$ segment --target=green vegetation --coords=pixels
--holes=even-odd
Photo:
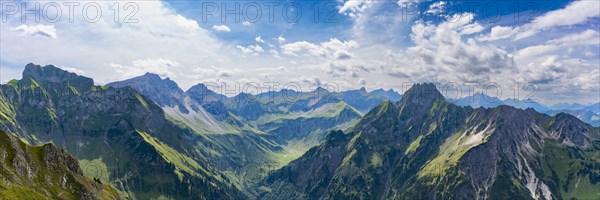
[[[110,183],[110,173],[106,165],[103,161],[102,158],[96,158],[98,159],[88,160],[85,159],[79,160],[79,164],[81,167],[83,171],[84,175],[91,178],[100,180],[103,183]]]
[[[8,81],[6,85],[12,87],[17,90],[19,89],[18,82],[18,80],[14,79],[10,80],[9,83]]]
[[[379,153],[373,153],[371,159],[371,166],[374,167],[378,167],[382,166],[383,159],[382,161],[381,157],[377,154]]]
[[[196,174],[200,171],[205,173],[209,173],[193,159],[180,153],[157,139],[142,131],[136,131],[143,137],[145,141],[152,145],[160,154],[164,158],[169,162],[174,164],[177,169],[184,171],[190,174]],[[183,178],[181,172],[175,171],[180,177],[180,179]]]
[[[377,107],[375,108],[378,110],[375,110],[375,114],[373,115],[382,115],[383,113],[384,112],[388,110],[388,107],[393,106],[391,102],[389,101],[385,101]]]
[[[91,87],[90,91],[95,92],[101,90],[106,90],[110,88],[107,86],[102,85],[100,86],[91,86]]]
[[[469,131],[460,131],[456,133],[446,140],[446,141],[439,149],[439,154],[435,158],[428,162],[426,166],[419,172],[419,177],[432,176],[441,176],[445,174],[449,170],[457,165],[460,158],[473,147],[477,146],[486,142],[488,138],[487,133],[493,131],[493,128],[489,127],[480,132],[476,133],[477,126]]]
[[[16,120],[15,122],[16,114],[13,107],[7,103],[3,96],[0,96],[0,124],[4,124],[9,123],[11,124],[9,125],[16,126]],[[2,94],[2,93],[0,89],[0,94]]]
[[[544,144],[543,151],[544,157],[540,159],[541,171],[544,176],[542,179],[555,191],[559,191],[563,199],[569,199],[573,198],[580,199],[591,199],[598,198],[600,194],[598,182],[591,184],[591,177],[600,177],[600,158],[594,157],[595,149],[579,150],[575,148],[565,148],[555,141],[548,141]]]
[[[347,165],[348,165],[351,159],[356,155],[357,151],[356,149],[352,149],[349,154],[347,154],[344,158],[342,162],[342,166]]]
[[[5,152],[4,157],[0,161],[0,180],[0,198],[13,199],[78,199],[94,197],[100,199],[116,199],[120,198],[116,190],[107,185],[102,184],[86,178],[77,171],[79,167],[75,158],[50,144],[39,146],[30,146],[0,130],[0,152]]]
[[[41,88],[40,84],[32,78],[30,78],[30,84],[31,82],[30,87],[30,88],[32,91],[36,88]]]
[[[419,135],[409,146],[406,150],[404,154],[407,155],[407,154],[415,152],[418,147],[419,147],[421,139],[423,138],[423,135]]]
[[[80,95],[79,91],[74,87],[69,84],[68,85],[68,86],[73,94],[78,95]]]
[[[149,110],[149,108],[148,104],[140,94],[136,92],[134,95],[143,106],[146,110]]]

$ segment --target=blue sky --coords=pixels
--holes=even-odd
[[[572,102],[588,103],[600,101],[600,38],[598,34],[600,21],[600,3],[596,1],[515,1],[507,0],[491,1],[446,1],[396,0],[380,1],[358,0],[322,0],[318,1],[140,1],[129,4],[125,1],[83,1],[75,8],[74,21],[69,23],[67,10],[62,1],[56,2],[63,14],[61,20],[50,22],[44,17],[37,23],[30,14],[25,22],[21,21],[21,13],[10,12],[8,4],[22,6],[12,1],[3,1],[1,14],[3,18],[0,29],[0,82],[18,78],[25,64],[32,62],[43,65],[50,64],[93,78],[99,85],[151,72],[173,79],[184,89],[201,82],[225,83],[231,87],[240,82],[238,90],[242,92],[246,83],[280,83],[280,88],[289,83],[299,83],[305,91],[314,85],[328,83],[335,85],[334,90],[390,88],[402,91],[405,85],[415,82],[438,82],[452,92],[459,84],[462,97],[470,93],[469,87],[475,84],[475,92],[482,92],[492,84],[502,89],[500,98],[526,98],[531,92],[534,98],[545,103]],[[103,14],[97,21],[88,22],[82,14],[82,7],[90,2],[98,4]],[[136,23],[123,23],[134,7],[138,9],[132,16]],[[223,14],[225,9],[233,9],[237,3],[239,9],[232,14]],[[119,6],[119,15],[115,23],[114,8],[117,2]],[[32,8],[36,2],[26,1],[27,7]],[[260,18],[255,18],[258,10],[262,11]],[[42,1],[40,7],[48,5],[48,1]]]

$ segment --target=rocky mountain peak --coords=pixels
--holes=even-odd
[[[187,110],[183,105],[183,101],[185,97],[185,93],[179,87],[175,82],[168,78],[162,79],[159,75],[151,73],[146,73],[146,74],[126,80],[122,81],[115,82],[107,84],[107,86],[118,88],[126,87],[130,87],[134,89],[153,100],[160,106],[163,107],[165,106],[170,107],[178,106],[182,111],[187,112]]]
[[[114,82],[107,85],[109,86],[116,87],[120,87],[129,86],[141,92],[144,90],[153,90],[160,93],[183,93],[183,91],[178,87],[177,83],[168,78],[162,79],[159,75],[152,73],[146,73],[146,74],[126,80],[122,81]]]
[[[548,127],[549,131],[559,133],[563,139],[567,139],[568,142],[573,144],[577,146],[584,147],[588,146],[589,140],[588,136],[592,137],[596,137],[600,136],[600,133],[589,125],[584,123],[574,116],[564,113],[558,113],[554,118],[554,122]]]
[[[190,96],[190,97],[198,102],[202,102],[203,103],[209,101],[214,101],[223,100],[227,98],[223,95],[219,94],[210,89],[205,85],[201,83],[198,84],[193,86],[186,91],[186,94]]]
[[[361,87],[359,91],[361,92],[365,92],[366,93],[367,92],[365,87]]]
[[[149,80],[160,81],[163,79],[157,74],[149,72],[147,72],[143,75],[138,77],[141,77]]]
[[[63,70],[52,65],[48,65],[44,66],[37,65],[30,63],[26,65],[25,69],[22,74],[23,79],[25,80],[29,77],[33,79],[42,84],[47,83],[68,83],[74,87],[89,88],[94,85],[93,79],[78,75],[74,73]]]
[[[137,77],[139,78],[138,80],[146,81],[147,83],[151,84],[155,84],[160,85],[163,87],[169,88],[169,89],[173,90],[177,90],[181,91],[176,82],[167,77],[163,79],[157,74],[147,72],[143,76]],[[137,78],[134,78],[130,80],[134,80]]]
[[[425,105],[425,106],[432,105],[435,101],[439,100],[443,100],[445,99],[441,93],[437,90],[436,86],[432,83],[417,83],[404,93],[402,100],[402,102],[414,104]]]
[[[313,89],[313,93],[318,94],[324,94],[331,93],[326,89],[325,88],[318,86],[320,87],[317,87],[314,91]]]
[[[196,90],[205,91],[209,90],[207,86],[201,83],[197,84],[189,88],[188,91],[192,90]]]

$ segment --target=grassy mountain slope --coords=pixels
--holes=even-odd
[[[84,177],[82,170],[78,164],[77,160],[63,150],[57,148],[51,144],[47,144],[40,146],[31,146],[23,142],[19,139],[1,130],[0,131],[0,180],[0,199],[112,199],[123,199],[114,188],[99,181]]]

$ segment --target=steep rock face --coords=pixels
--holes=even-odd
[[[196,102],[197,96],[192,97],[178,87],[176,83],[168,78],[162,79],[157,74],[146,73],[145,75],[136,77],[127,80],[106,84],[109,86],[119,88],[129,87],[134,89],[158,104],[165,112],[172,121],[184,123],[197,132],[201,134],[214,134],[237,133],[242,132],[237,125],[241,124],[236,118],[231,116],[227,113],[223,113],[217,118],[211,113],[206,111],[203,107],[202,102]],[[200,85],[193,87],[194,91],[202,89]],[[215,101],[206,101],[210,103]]]
[[[532,109],[522,110],[503,105],[493,109],[462,107],[446,102],[432,84],[417,84],[406,93],[398,103],[384,102],[363,117],[361,121],[347,133],[336,132],[322,144],[310,150],[304,155],[266,178],[259,189],[262,199],[284,199],[279,196],[286,193],[293,194],[290,198],[301,199],[430,199],[474,199],[519,198],[523,199],[598,198],[591,188],[599,188],[600,161],[597,157],[599,148],[598,129],[590,126],[569,115],[563,114],[552,117],[538,113]]]
[[[74,73],[66,72],[65,71],[55,67],[45,67],[43,68],[31,63],[25,66],[25,68],[22,74],[23,79],[27,79],[30,78],[37,81],[42,85],[46,84],[55,83],[68,83],[68,85],[76,89],[81,90],[87,90],[92,87],[94,83],[92,79],[86,77],[80,76]]]
[[[195,135],[191,130],[179,127],[165,119],[165,114],[159,106],[131,88],[113,88],[90,85],[88,81],[84,88],[82,83],[77,87],[73,80],[92,80],[77,76],[52,66],[43,67],[34,65],[28,65],[22,80],[14,81],[0,87],[2,102],[2,129],[16,134],[34,144],[52,142],[71,153],[83,162],[101,170],[106,182],[109,182],[132,197],[143,199],[163,196],[177,198],[222,198],[229,199],[242,196],[202,155],[199,151],[192,150],[197,144],[189,142],[187,138]],[[47,76],[35,73],[52,72]],[[84,169],[91,168],[84,165]]]
[[[0,176],[0,196],[9,199],[122,199],[114,188],[96,181],[91,180],[83,176],[82,170],[78,164],[77,160],[63,150],[57,148],[51,144],[46,144],[42,146],[32,146],[28,145],[11,135],[0,130]]]
[[[184,95],[184,91],[180,89],[176,83],[168,78],[163,79],[156,74],[146,73],[145,75],[122,81],[115,82],[107,84],[107,86],[112,87],[118,88],[127,87],[127,86],[132,88],[151,99],[156,103],[161,106],[177,107],[184,113],[188,113],[189,111],[183,104]]]
[[[185,93],[193,99],[198,102],[202,104],[210,102],[221,101],[225,100],[227,97],[223,95],[217,93],[207,87],[206,85],[202,84],[197,84],[188,89]]]

